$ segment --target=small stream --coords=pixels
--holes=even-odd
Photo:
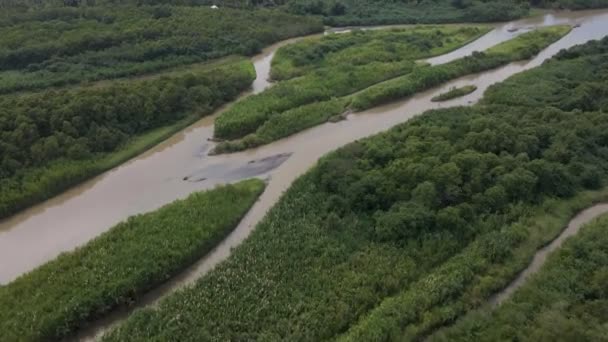
[[[608,213],[608,203],[601,203],[593,206],[582,211],[573,218],[559,236],[549,244],[537,251],[532,261],[505,289],[493,296],[490,300],[490,305],[494,307],[498,306],[511,297],[515,291],[521,287],[531,276],[539,271],[546,261],[548,256],[554,251],[560,248],[565,241],[570,237],[576,235],[582,227],[602,215]]]
[[[608,11],[557,12],[507,23],[495,24],[495,29],[479,39],[453,52],[426,60],[432,64],[442,64],[490,47],[535,27],[559,24],[582,25],[529,61],[513,63],[494,70],[466,76],[406,99],[349,116],[344,121],[320,125],[265,146],[238,153],[211,157],[206,154],[214,145],[206,140],[212,137],[214,119],[230,105],[203,119],[145,153],[52,199],[26,210],[0,223],[0,283],[8,283],[20,275],[54,258],[62,252],[71,250],[87,242],[129,216],[154,210],[177,199],[184,198],[193,192],[211,188],[219,184],[252,177],[266,178],[268,182],[266,190],[236,229],[209,254],[185,271],[162,286],[148,293],[135,307],[119,309],[81,332],[75,339],[82,340],[92,339],[123,318],[133,309],[153,304],[166,295],[191,283],[230,255],[231,249],[238,246],[296,178],[312,167],[321,156],[348,143],[386,130],[430,109],[475,104],[488,87],[520,72],[536,67],[562,49],[608,35]],[[252,59],[258,76],[248,94],[261,92],[271,85],[268,81],[271,60],[277,49],[299,39],[292,39],[271,46]],[[475,84],[479,90],[464,97],[441,103],[431,103],[431,98],[452,88]]]

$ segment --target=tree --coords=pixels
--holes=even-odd
[[[434,212],[419,204],[411,202],[396,205],[387,212],[379,212],[375,219],[376,223],[375,230],[376,237],[381,241],[389,241],[396,242],[405,239],[418,236],[425,231],[431,231],[434,226]]]
[[[336,1],[331,7],[330,11],[330,15],[335,16],[340,16],[346,14],[346,7],[342,2],[338,1]]]

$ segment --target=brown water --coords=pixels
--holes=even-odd
[[[608,212],[608,204],[604,203],[593,206],[581,212],[572,219],[566,228],[557,239],[553,240],[550,244],[538,250],[529,266],[519,274],[517,278],[510,283],[506,288],[489,300],[492,307],[498,306],[506,300],[534,274],[538,272],[545,263],[547,258],[552,252],[556,250],[570,237],[578,233],[582,227],[596,218]]]
[[[5,283],[66,251],[83,244],[129,216],[153,210],[174,200],[227,181],[256,176],[267,178],[269,186],[237,228],[205,258],[160,288],[150,293],[138,306],[150,305],[168,293],[189,284],[229,256],[231,248],[236,247],[249,235],[253,228],[295,179],[310,168],[324,154],[355,140],[384,131],[429,109],[472,104],[478,101],[489,86],[517,73],[537,66],[562,49],[608,35],[608,11],[586,11],[582,12],[562,12],[498,25],[494,31],[467,46],[446,55],[430,59],[433,64],[444,63],[509,39],[521,32],[508,32],[511,27],[527,28],[558,23],[583,25],[529,61],[514,63],[498,69],[457,79],[408,99],[349,116],[347,120],[333,124],[324,124],[260,148],[234,154],[209,157],[205,154],[213,145],[206,140],[212,136],[214,115],[204,119],[144,154],[55,198],[23,212],[0,224],[0,283]],[[259,76],[254,83],[252,92],[257,93],[268,87],[270,61],[276,49],[288,41],[268,48],[253,60]],[[430,102],[432,97],[451,88],[469,84],[475,84],[479,90],[464,97],[441,103]],[[89,339],[124,316],[126,312],[117,311],[82,334],[79,338]],[[261,160],[268,157],[256,172],[247,167],[252,160]]]

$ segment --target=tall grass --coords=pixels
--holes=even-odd
[[[66,253],[0,288],[0,329],[4,341],[39,341],[57,339],[67,336],[80,327],[118,306],[131,304],[147,291],[168,279],[207,253],[225,236],[236,227],[242,217],[253,204],[264,188],[264,183],[257,179],[219,187],[213,190],[194,194],[183,200],[179,200],[153,212],[129,218],[75,251]]]

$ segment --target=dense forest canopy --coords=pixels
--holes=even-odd
[[[532,224],[522,223],[547,206],[568,202],[587,189],[597,189],[604,184],[608,170],[608,113],[600,110],[603,105],[600,98],[589,107],[572,110],[567,104],[557,104],[550,99],[535,106],[503,104],[491,97],[481,105],[432,111],[379,135],[350,144],[323,158],[311,171],[297,180],[246,241],[234,251],[231,257],[200,280],[195,286],[168,298],[157,308],[137,312],[118,329],[106,336],[105,341],[145,340],[150,338],[246,340],[321,340],[339,337],[347,341],[390,340],[418,340],[437,327],[452,321],[468,309],[479,305],[517,273],[517,266],[531,254],[513,256],[514,251],[530,237]],[[573,89],[592,85],[606,77],[608,38],[564,53],[532,73],[541,74],[559,66],[566,69],[576,60],[582,77],[565,71],[559,77]],[[560,89],[559,81],[543,84],[540,94]],[[498,85],[490,92],[508,97],[511,87]],[[500,265],[510,268],[507,273],[493,272]],[[544,97],[530,93],[538,102]],[[526,253],[534,253],[541,242]],[[523,75],[509,82],[521,82]]]
[[[86,87],[64,90],[50,90],[35,94],[4,96],[0,97],[0,217],[5,216],[77,180],[95,173],[95,163],[106,154],[120,150],[128,140],[152,129],[173,124],[188,117],[198,117],[209,113],[220,105],[235,98],[240,92],[248,88],[255,77],[255,71],[250,61],[238,59],[212,65],[146,80],[117,82],[104,86]]]
[[[76,183],[112,167],[166,137],[171,131],[233,99],[250,86],[256,75],[252,64],[233,55],[251,56],[270,44],[289,38],[322,31],[324,27],[318,18],[298,16],[283,11],[262,9],[248,10],[225,8],[219,11],[199,6],[146,5],[95,3],[90,1],[76,5],[40,2],[40,6],[1,9],[0,18],[0,218],[55,194]]]
[[[216,5],[221,7],[244,8],[248,9],[261,7],[274,8],[300,15],[323,17],[326,24],[334,26],[409,23],[483,22],[512,20],[528,14],[531,7],[579,9],[608,7],[608,0],[401,0],[397,1],[391,0],[168,0],[26,0],[0,0],[0,7],[9,8],[24,11],[29,8],[52,7],[86,7],[127,5],[146,6],[208,6]]]
[[[251,11],[225,9],[217,11],[201,7],[147,7],[70,8],[46,9],[0,19],[0,93],[141,74],[177,66],[214,59],[232,54],[251,55],[270,44],[287,38],[322,31],[322,25],[318,20],[291,15],[282,12],[265,10]]]

